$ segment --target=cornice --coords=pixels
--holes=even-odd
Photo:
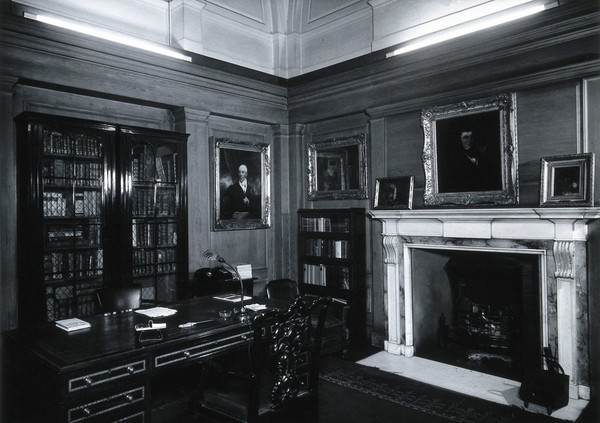
[[[438,94],[409,99],[378,107],[369,108],[365,110],[371,119],[376,119],[421,109],[423,104],[437,104],[450,101],[451,98],[460,99],[479,97],[505,90],[513,91],[570,80],[582,78],[583,76],[596,75],[600,72],[600,58],[588,61],[516,77],[496,80],[486,84],[463,88]]]
[[[335,95],[346,92],[350,89],[358,91],[370,86],[399,85],[418,78],[422,79],[442,72],[457,72],[461,69],[480,65],[495,60],[501,60],[535,51],[559,46],[568,42],[600,35],[600,12],[596,11],[582,16],[571,16],[562,12],[563,21],[554,17],[545,22],[539,19],[525,28],[522,24],[514,24],[448,42],[406,55],[385,59],[385,51],[373,53],[371,62],[340,72],[332,72],[337,66],[330,66],[331,72],[326,76],[324,70],[315,73],[316,79],[310,79],[310,74],[290,79],[290,90],[291,106],[302,106],[318,97]]]
[[[74,34],[67,30],[57,29],[22,18],[0,13],[0,25],[2,36],[2,43],[8,46],[13,46],[90,62],[97,62],[103,65],[145,73],[159,75],[179,74],[213,83],[222,83],[226,86],[234,86],[231,90],[236,93],[241,89],[279,96],[285,96],[287,92],[285,81],[265,73],[249,70],[236,65],[190,53],[193,59],[192,63],[185,62],[96,39],[85,35]]]

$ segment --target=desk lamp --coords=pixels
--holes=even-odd
[[[216,261],[223,264],[225,267],[230,269],[234,273],[235,277],[239,280],[240,284],[240,309],[236,316],[242,321],[246,321],[249,317],[245,310],[244,305],[244,295],[243,282],[241,277],[239,273],[235,267],[229,263],[215,251],[209,249],[204,252],[203,255],[204,258],[210,261]]]

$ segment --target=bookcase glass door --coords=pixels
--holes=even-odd
[[[96,313],[97,304],[94,298],[95,291],[103,286],[104,263],[103,233],[105,225],[104,203],[106,158],[105,133],[75,128],[54,129],[50,127],[42,129],[41,192],[42,197],[43,267],[43,279],[45,291],[46,317],[48,321]]]
[[[130,194],[131,214],[131,242],[133,261],[132,269],[134,282],[142,285],[142,298],[146,300],[173,301],[177,296],[178,255],[178,229],[179,185],[177,169],[178,155],[176,146],[172,144],[140,140],[136,138],[131,144],[130,160],[132,185]]]

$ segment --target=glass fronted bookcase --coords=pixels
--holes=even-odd
[[[18,205],[19,323],[30,323],[90,315],[98,311],[94,293],[100,288],[140,282],[143,288],[143,298],[154,300],[172,300],[178,295],[177,281],[187,279],[187,250],[185,202],[185,186],[181,183],[185,165],[187,135],[27,112],[15,118],[18,140]]]

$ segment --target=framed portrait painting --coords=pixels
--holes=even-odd
[[[507,205],[518,204],[518,193],[516,119],[516,97],[514,93],[506,93],[475,100],[424,109],[421,115],[421,121],[424,132],[424,142],[423,159],[426,181],[424,195],[424,204],[430,206],[462,206]]]
[[[551,206],[561,207],[570,206],[593,206],[594,192],[594,153],[586,153],[584,154],[579,154],[545,157],[541,159],[540,206],[544,207]]]
[[[270,228],[271,211],[270,188],[271,167],[270,146],[266,144],[244,142],[225,138],[213,138],[212,153],[214,166],[213,180],[213,230],[233,230]]]
[[[368,198],[367,187],[367,157],[366,134],[359,134],[350,136],[330,139],[319,142],[307,144],[308,162],[308,200],[355,199],[361,199]]]
[[[378,178],[376,181],[375,188],[374,209],[382,210],[405,209],[412,209],[412,204],[414,184],[414,176],[407,176],[403,177],[396,177]]]

